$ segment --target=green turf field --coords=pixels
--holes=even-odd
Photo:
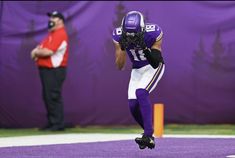
[[[6,129],[0,128],[0,137],[20,136],[31,135],[55,134],[60,133],[58,134],[65,133],[140,133],[144,132],[137,126],[113,126],[115,127],[107,126],[88,126],[86,127],[81,127],[69,128],[64,131],[60,132],[53,132],[37,131],[39,130],[35,128],[25,129]],[[165,125],[164,132],[164,134],[200,134],[219,135],[235,135],[235,125],[188,125],[168,124],[170,125]]]

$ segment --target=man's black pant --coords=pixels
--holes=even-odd
[[[66,77],[66,68],[61,68],[63,67],[57,68],[44,68],[40,67],[39,70],[42,86],[42,93],[44,102],[46,106],[47,111],[48,125],[50,126],[54,126],[59,128],[63,128],[64,126],[64,117],[63,102],[61,93],[63,83]]]

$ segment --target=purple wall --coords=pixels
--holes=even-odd
[[[235,25],[235,2],[84,2],[42,2],[38,1],[30,2],[1,2],[0,7],[0,127],[34,127],[43,125],[46,121],[46,112],[41,97],[41,87],[38,72],[34,63],[30,58],[30,52],[42,39],[47,33],[47,20],[46,12],[56,10],[63,12],[67,20],[67,28],[70,39],[70,51],[67,80],[65,82],[63,91],[65,106],[65,118],[67,123],[84,125],[99,124],[134,124],[127,105],[127,88],[130,75],[130,61],[123,73],[116,70],[114,63],[114,50],[112,42],[112,29],[120,24],[122,18],[127,11],[138,10],[144,13],[149,22],[156,23],[161,26],[164,32],[163,53],[166,64],[165,74],[156,89],[151,95],[152,102],[163,102],[165,106],[165,123],[235,123]]]

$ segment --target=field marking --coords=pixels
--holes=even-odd
[[[110,141],[121,140],[129,140],[134,138],[139,135],[133,134],[108,134],[90,133],[88,134],[63,134],[45,135],[27,136],[7,137],[0,138],[0,147],[4,147],[23,146],[27,146],[44,145],[63,144],[79,143],[98,142]]]
[[[135,140],[133,139],[141,135],[137,134],[117,134],[91,133],[88,133],[84,134],[64,134],[44,135],[27,136],[7,137],[0,137],[0,147],[4,147],[25,146],[33,146],[44,145],[63,144],[79,143],[100,142],[110,141],[127,140]],[[164,135],[163,138],[212,138],[210,139],[219,138],[226,139],[235,138],[235,136],[221,135]]]

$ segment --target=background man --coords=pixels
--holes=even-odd
[[[32,50],[31,55],[32,59],[35,60],[39,68],[40,77],[42,85],[42,89],[43,99],[47,110],[47,114],[48,124],[41,130],[49,130],[53,131],[64,130],[64,123],[63,104],[61,92],[63,83],[66,77],[66,69],[68,58],[68,37],[64,25],[64,20],[65,22],[64,16],[60,13],[56,11],[46,14],[49,16],[48,27],[49,33],[47,37],[41,42],[39,46]]]

